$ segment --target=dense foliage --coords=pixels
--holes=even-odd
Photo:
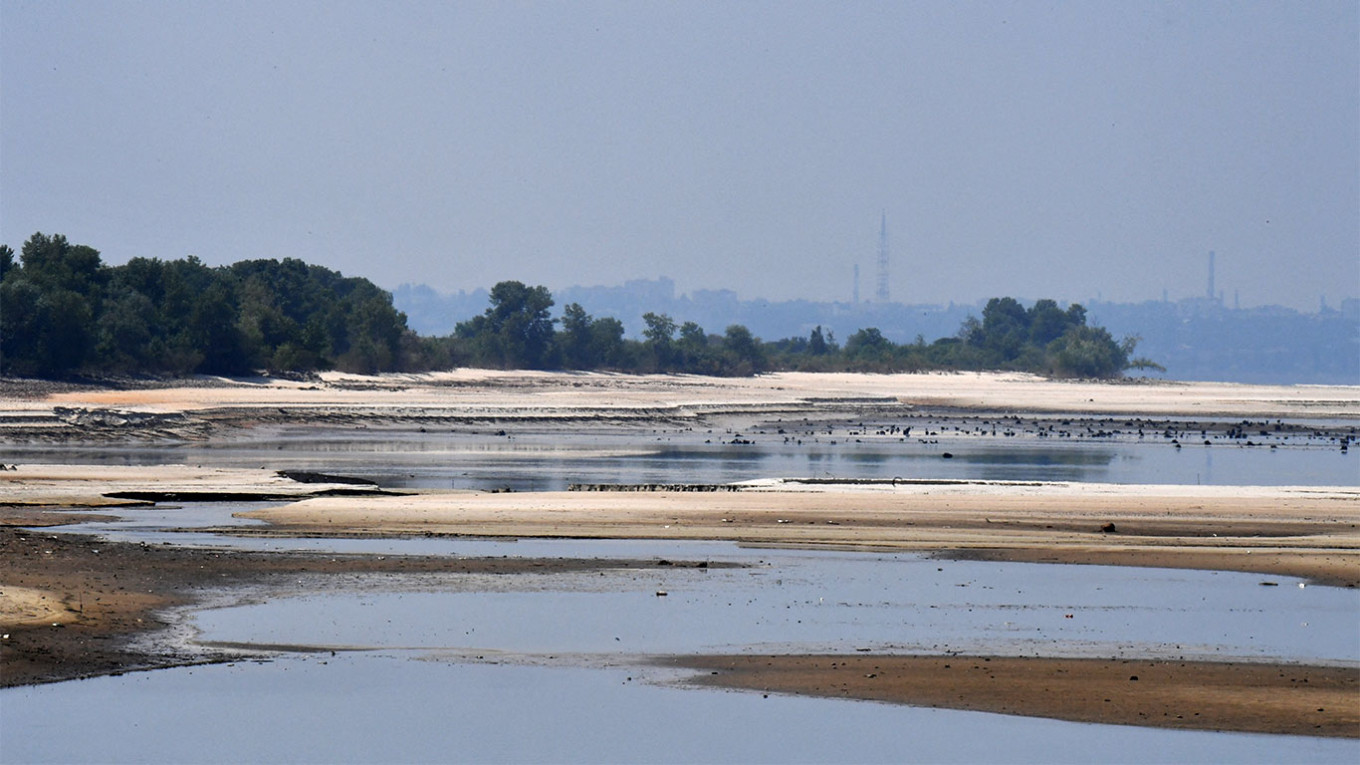
[[[245,374],[261,370],[300,371],[334,368],[360,372],[395,370],[420,364],[420,340],[406,328],[404,316],[393,308],[390,295],[365,279],[351,278],[295,259],[243,261],[227,267],[210,268],[193,257],[172,262],[136,257],[123,266],[104,266],[96,249],[69,243],[64,236],[35,234],[24,244],[17,263],[12,249],[0,244],[0,371],[10,375],[56,377],[90,373]]]
[[[1116,342],[1104,328],[1088,326],[1080,304],[1061,309],[1053,300],[1040,300],[1028,309],[1011,297],[989,300],[980,319],[968,318],[956,336],[902,345],[891,342],[876,328],[860,329],[840,344],[819,326],[807,336],[764,342],[737,323],[714,335],[690,320],[682,323],[665,314],[645,313],[641,340],[628,339],[618,318],[594,318],[579,304],[571,303],[554,319],[552,294],[545,288],[508,280],[493,287],[486,312],[463,322],[448,337],[422,338],[407,329],[405,316],[393,308],[391,295],[369,282],[295,260],[250,260],[212,269],[193,257],[177,261],[137,258],[120,267],[103,266],[97,250],[38,232],[24,244],[18,263],[11,248],[0,244],[0,374],[43,377],[115,373],[146,374],[297,372],[332,369],[367,373],[462,366],[744,375],[779,369],[819,371],[1018,370],[1056,376],[1115,377],[1132,366],[1154,365],[1130,358],[1135,340]]]

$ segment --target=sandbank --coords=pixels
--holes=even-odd
[[[1360,487],[1298,487],[1131,486],[1107,484],[979,482],[886,482],[850,487],[786,481],[752,483],[736,491],[704,492],[666,491],[613,492],[441,493],[365,498],[325,497],[240,514],[270,524],[268,532],[295,535],[443,534],[482,537],[613,538],[726,540],[744,544],[908,550],[976,558],[1218,569],[1296,576],[1341,586],[1360,586]]]

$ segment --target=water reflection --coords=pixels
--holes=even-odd
[[[380,648],[420,646],[466,652],[563,653],[700,653],[765,648],[781,652],[850,652],[860,648],[903,653],[983,653],[988,655],[1161,656],[1176,658],[1270,658],[1289,661],[1360,661],[1360,635],[1353,630],[1360,594],[1340,588],[1295,586],[1299,580],[1285,579],[1282,587],[1260,587],[1260,575],[1112,567],[938,561],[914,555],[740,549],[707,543],[708,558],[743,563],[752,567],[731,569],[671,568],[517,577],[460,577],[431,584],[418,580],[396,590],[274,596],[264,603],[198,612],[194,622],[205,641]],[[684,543],[653,544],[651,555],[693,560],[695,552]],[[561,555],[580,557],[597,547],[568,542],[553,548]]]
[[[1354,762],[1360,750],[1355,740],[1211,733],[1085,724],[987,714],[760,694],[682,689],[655,682],[666,679],[633,667],[500,666],[422,661],[419,653],[388,652],[380,654],[292,657],[265,664],[216,665],[1,691],[0,739],[7,762],[332,762],[336,763],[501,762],[711,762],[716,763],[1031,762]]]
[[[889,439],[784,442],[783,437],[749,436],[750,444],[705,443],[713,438],[698,434],[672,434],[667,436],[575,435],[501,437],[488,434],[449,436],[405,431],[355,434],[322,430],[310,438],[295,432],[284,438],[202,445],[124,446],[7,446],[11,461],[101,464],[189,464],[337,472],[365,477],[392,488],[511,488],[517,490],[560,490],[572,483],[720,483],[772,477],[909,478],[1243,485],[1360,485],[1359,455],[1319,447],[1293,446],[1275,449],[1229,445],[1175,447],[1152,441],[1071,442],[963,437],[932,439],[930,443]]]

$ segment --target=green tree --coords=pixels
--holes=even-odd
[[[1029,314],[1015,298],[990,298],[983,311],[981,344],[998,355],[998,360],[1003,362],[1016,358],[1030,338]]]
[[[676,325],[673,319],[667,315],[647,312],[642,317],[647,326],[642,333],[646,339],[646,345],[652,357],[654,368],[658,371],[666,371],[673,367],[675,354],[674,341]]]
[[[38,231],[23,244],[20,264],[15,267],[13,251],[6,246],[0,256],[0,264],[4,270],[3,286],[0,290],[0,331],[4,344],[0,367],[17,374],[40,376],[64,376],[81,371],[90,362],[96,334],[95,321],[100,307],[103,273],[98,251],[84,245],[72,245],[61,235],[47,236]]]
[[[96,352],[102,367],[112,371],[128,373],[158,369],[160,361],[150,355],[155,334],[156,307],[145,294],[121,285],[106,297],[101,314],[97,321]]]
[[[1061,337],[1054,341],[1049,350],[1053,361],[1054,371],[1061,376],[1091,378],[1107,378],[1116,377],[1129,367],[1128,353],[1132,350],[1132,344],[1118,344],[1104,327],[1075,326],[1071,328]]]
[[[819,324],[811,333],[808,341],[807,352],[814,356],[821,356],[827,354],[829,349],[821,327]]]
[[[92,300],[97,296],[100,278],[101,259],[98,251],[88,246],[70,244],[63,235],[47,236],[38,231],[22,247],[23,268],[25,277],[48,289],[66,289]]]
[[[48,309],[41,289],[29,280],[18,278],[12,271],[10,277],[0,283],[0,344],[0,373],[23,376],[38,376],[50,374],[39,352],[41,331]]]
[[[679,326],[679,339],[675,346],[675,357],[674,362],[677,368],[683,371],[700,374],[714,373],[718,372],[718,361],[712,352],[708,335],[700,325],[692,321],[687,321]]]
[[[624,365],[626,345],[624,339],[625,329],[621,321],[613,317],[604,317],[591,322],[591,348],[590,355],[596,365],[611,368],[619,368]]]
[[[553,321],[549,312],[553,304],[550,292],[543,286],[529,287],[518,281],[503,281],[494,286],[490,294],[490,305],[479,321],[470,323],[467,329],[479,346],[479,352],[502,368],[543,368],[549,365],[553,338]]]
[[[1027,312],[1030,326],[1029,341],[1039,346],[1045,346],[1065,333],[1069,326],[1069,315],[1059,308],[1056,302],[1050,299],[1041,299]]]
[[[593,333],[593,319],[579,303],[571,303],[564,307],[561,322],[562,327],[559,342],[565,367],[577,369],[592,369],[599,363],[594,355],[595,347]]]
[[[883,336],[878,328],[871,327],[858,330],[847,339],[844,350],[845,355],[851,359],[863,362],[882,362],[888,359],[893,349],[893,344]]]
[[[237,309],[234,295],[226,281],[219,281],[211,284],[199,297],[190,311],[186,328],[188,337],[203,359],[198,370],[206,373],[226,375],[241,374],[252,371],[251,361],[246,354],[245,345],[236,323]]]
[[[760,372],[765,365],[765,358],[759,342],[746,326],[736,324],[727,326],[723,341],[723,351],[727,359],[730,372],[741,375],[748,375]]]

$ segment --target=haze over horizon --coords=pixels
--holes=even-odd
[[[99,248],[106,263],[196,255],[213,266],[250,258],[296,257],[392,288],[412,282],[452,293],[514,279],[558,289],[670,276],[680,292],[731,288],[743,298],[849,300],[856,263],[862,297],[873,297],[880,214],[886,214],[891,237],[893,301],[966,304],[997,295],[1133,302],[1204,295],[1208,251],[1217,251],[1217,285],[1229,305],[1280,304],[1308,311],[1360,294],[1360,8],[1353,2],[848,3],[577,3],[161,2],[56,3],[0,0],[0,241],[17,249],[36,230]]]

